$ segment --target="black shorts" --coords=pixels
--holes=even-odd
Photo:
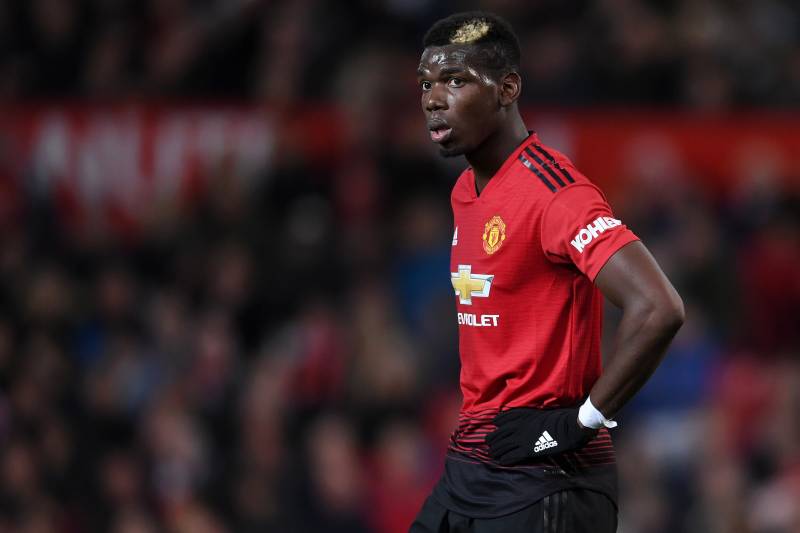
[[[603,493],[584,489],[570,489],[548,495],[534,504],[521,510],[505,516],[494,518],[472,518],[450,511],[441,505],[432,497],[428,497],[414,522],[410,528],[409,533],[494,533],[499,532],[514,533],[614,533],[617,529],[617,508],[610,498]]]

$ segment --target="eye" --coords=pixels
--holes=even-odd
[[[448,79],[448,84],[450,87],[457,88],[462,87],[465,83],[463,79],[454,77],[452,77]]]
[[[430,90],[432,86],[430,81],[424,81],[420,82],[420,88],[424,91],[428,91]]]

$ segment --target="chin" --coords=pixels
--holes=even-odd
[[[440,155],[447,158],[460,156],[465,154],[465,149],[461,146],[454,145],[449,147],[440,146],[439,151]]]

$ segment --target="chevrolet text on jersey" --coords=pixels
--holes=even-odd
[[[598,217],[594,222],[589,224],[578,232],[575,237],[570,243],[573,247],[577,249],[579,253],[582,253],[584,249],[597,235],[622,224],[620,220],[609,217]]]
[[[475,327],[497,327],[500,314],[486,314],[480,315],[480,319],[476,314],[458,312],[457,315],[459,325],[463,325]]]

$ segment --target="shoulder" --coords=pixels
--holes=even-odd
[[[522,194],[535,196],[541,200],[540,205],[548,205],[552,203],[568,202],[580,197],[598,195],[605,200],[601,190],[586,176],[577,168],[569,158],[559,151],[542,143],[536,139],[521,150],[517,156],[515,188]]]

